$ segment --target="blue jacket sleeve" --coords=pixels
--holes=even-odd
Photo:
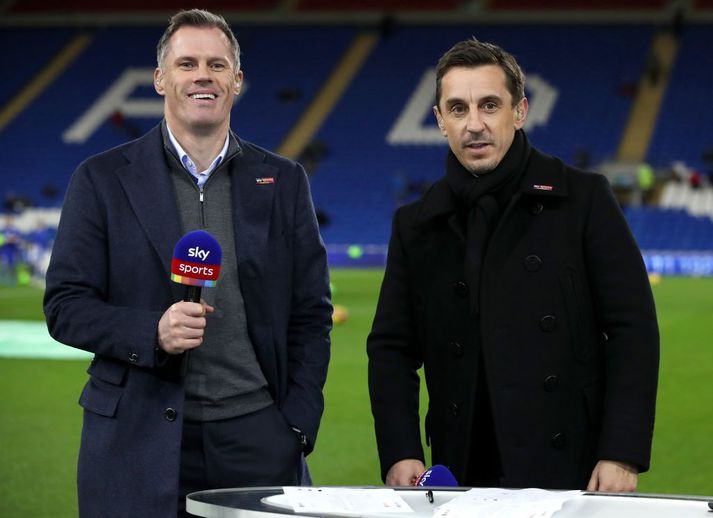
[[[314,446],[324,403],[322,390],[326,379],[330,353],[330,337],[332,310],[326,251],[320,235],[306,174],[298,164],[298,184],[294,218],[295,226],[292,242],[294,248],[293,281],[289,322],[287,330],[288,381],[286,398],[282,410],[289,423],[303,431],[309,440],[308,453]]]
[[[108,217],[90,172],[90,166],[85,161],[72,176],[65,200],[47,274],[44,301],[44,310],[50,335],[62,343],[100,355],[126,361],[132,364],[145,367],[154,367],[157,324],[163,312],[109,304],[109,270],[112,262],[108,252]]]

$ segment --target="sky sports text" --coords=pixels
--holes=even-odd
[[[198,266],[186,263],[179,263],[177,268],[179,273],[184,274],[196,275],[208,278],[212,278],[214,275],[214,268],[206,266]]]
[[[198,246],[188,249],[188,256],[191,257],[196,257],[202,261],[206,261],[209,254],[210,254],[210,250],[203,250],[199,247]]]

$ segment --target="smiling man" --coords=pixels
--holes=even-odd
[[[88,159],[74,173],[67,194],[48,272],[44,307],[50,334],[59,341],[95,353],[81,398],[84,420],[78,467],[79,512],[81,517],[184,517],[187,492],[226,487],[290,485],[309,482],[303,457],[313,450],[321,417],[330,343],[331,307],[325,249],[320,237],[304,168],[237,137],[230,129],[230,112],[243,80],[238,43],[224,19],[207,11],[193,10],[175,14],[158,44],[154,88],[165,100],[165,120],[142,138]],[[202,303],[182,302],[183,290],[169,279],[173,248],[184,232],[207,229],[219,242],[223,253],[218,287],[204,291]]]
[[[524,89],[524,77],[514,57],[499,47],[473,39],[458,43],[438,61],[435,118],[449,146],[444,175],[418,202],[400,208],[394,216],[387,266],[372,330],[368,340],[370,394],[383,479],[390,485],[411,485],[425,469],[419,417],[419,368],[423,367],[429,396],[424,433],[432,449],[432,462],[450,467],[462,486],[576,488],[597,491],[634,491],[639,473],[649,468],[658,373],[659,335],[653,299],[641,255],[604,177],[579,171],[531,147],[523,130],[529,108]]]

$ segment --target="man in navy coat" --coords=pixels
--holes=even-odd
[[[323,389],[329,358],[331,307],[325,250],[319,234],[306,176],[301,166],[244,141],[230,132],[230,109],[242,83],[238,43],[224,19],[206,11],[194,10],[175,14],[158,45],[155,90],[165,98],[165,120],[144,137],[91,158],[79,166],[70,183],[48,272],[44,307],[50,334],[59,341],[95,353],[80,401],[85,413],[78,467],[79,512],[82,517],[173,517],[185,514],[185,495],[191,491],[221,487],[287,485],[304,482],[304,456],[313,449],[323,408]],[[214,235],[224,251],[218,287],[204,290],[202,303],[182,302],[183,287],[169,280],[173,247],[184,233],[200,228]]]

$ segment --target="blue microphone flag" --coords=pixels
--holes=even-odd
[[[175,245],[171,268],[171,279],[175,282],[186,285],[212,287],[216,285],[220,270],[222,255],[222,250],[216,239],[206,231],[198,230],[185,234]]]
[[[448,468],[442,465],[434,465],[422,473],[417,480],[414,485],[424,487],[457,487],[458,483],[453,475]]]

